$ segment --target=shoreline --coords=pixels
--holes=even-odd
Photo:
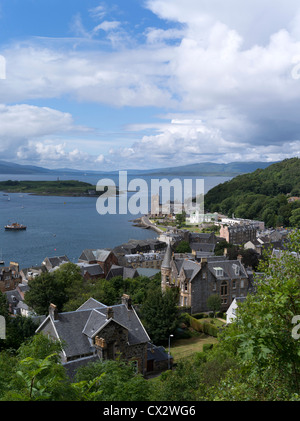
[[[156,233],[160,234],[164,233],[164,231],[160,229],[155,225],[150,222],[149,218],[145,215],[141,217],[131,221],[132,222],[134,222],[133,226],[145,229],[151,229],[155,231]]]

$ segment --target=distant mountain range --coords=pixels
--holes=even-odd
[[[174,167],[144,170],[127,170],[128,174],[139,175],[148,175],[181,176],[185,175],[192,176],[202,175],[213,176],[234,176],[252,172],[259,168],[263,170],[275,162],[234,162],[226,164],[219,164],[208,162],[203,163],[200,163]],[[97,174],[115,174],[119,171],[101,171],[79,170],[66,168],[54,169],[49,169],[41,167],[29,165],[22,165],[6,161],[0,160],[0,174],[12,174],[36,175],[40,174],[55,175],[70,175]]]

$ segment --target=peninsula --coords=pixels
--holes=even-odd
[[[97,191],[96,186],[89,183],[73,180],[40,181],[22,181],[8,180],[0,182],[0,191],[7,193],[28,193],[36,195],[49,196],[63,196],[80,197],[84,196],[91,197],[97,197],[103,194],[104,191]],[[117,195],[118,193],[118,187],[117,189]]]

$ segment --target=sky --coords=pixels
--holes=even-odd
[[[300,4],[298,0],[148,0],[125,0],[108,1],[84,0],[0,0],[0,159],[23,164],[54,168],[68,168],[92,170],[150,169],[205,162],[226,163],[237,161],[276,161],[300,155]]]

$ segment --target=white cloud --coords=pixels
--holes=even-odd
[[[137,35],[133,45],[128,42],[134,32],[126,33],[121,22],[110,18],[106,7],[103,3],[89,11],[94,19],[92,29],[86,30],[79,14],[73,18],[73,31],[88,42],[88,48],[84,49],[77,45],[62,42],[59,46],[36,39],[10,46],[4,51],[7,67],[7,79],[1,82],[0,102],[6,103],[51,98],[68,99],[85,103],[105,104],[114,107],[132,107],[133,122],[135,109],[139,107],[157,107],[168,114],[176,112],[170,123],[134,124],[127,128],[136,131],[134,138],[140,133],[140,139],[129,144],[126,136],[126,143],[119,151],[112,145],[108,158],[117,162],[121,157],[134,166],[161,166],[211,160],[225,161],[253,159],[271,159],[275,157],[299,153],[300,128],[299,123],[300,93],[299,68],[300,58],[299,3],[295,0],[262,1],[218,0],[147,0],[146,6],[160,18],[168,21],[167,29],[150,27]],[[62,131],[78,130],[69,114],[37,110],[19,137],[14,135],[29,109],[18,111],[17,119],[10,118],[15,107],[7,120],[0,114],[0,130],[19,143],[35,140],[26,147],[42,158],[47,150],[54,160],[95,160],[100,163],[108,162],[103,151],[96,147],[85,153],[79,143],[71,149],[60,139],[45,144],[45,136]],[[106,40],[110,40],[113,50],[108,49]],[[104,42],[94,39],[102,34]],[[37,142],[39,136],[43,138],[39,146]],[[47,121],[46,113],[52,115]]]
[[[103,21],[102,23],[98,25],[93,29],[93,33],[97,33],[100,30],[102,30],[106,32],[109,31],[117,29],[120,25],[120,22],[116,21]]]

